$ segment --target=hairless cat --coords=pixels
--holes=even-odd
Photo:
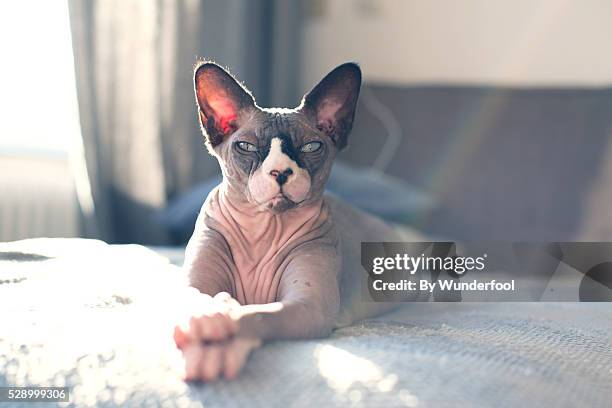
[[[207,197],[186,250],[185,268],[189,275],[190,284],[207,299],[202,310],[192,317],[188,327],[175,327],[174,338],[185,359],[187,379],[209,381],[222,377],[230,379],[237,376],[251,351],[270,339],[301,339],[328,336],[333,329],[382,312],[389,308],[389,304],[364,301],[361,294],[361,282],[364,271],[360,264],[360,243],[364,241],[398,241],[393,229],[382,221],[324,193],[335,155],[346,146],[352,126],[361,83],[361,70],[354,62],[340,65],[321,80],[294,109],[259,107],[250,92],[219,65],[205,61],[196,65],[194,76],[195,92],[200,122],[209,152],[218,159],[224,179]]]

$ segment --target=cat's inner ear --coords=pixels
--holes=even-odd
[[[254,107],[255,103],[251,94],[225,70],[217,64],[205,61],[197,66],[194,75],[194,82],[196,97],[199,109],[200,120],[209,142],[213,147],[221,143],[225,137],[236,131],[239,126],[238,119],[242,110]]]
[[[304,96],[300,110],[314,122],[317,128],[332,138],[339,150],[345,147],[352,126],[361,84],[361,71],[358,65],[353,63],[346,63],[334,69],[327,75],[308,93]]]

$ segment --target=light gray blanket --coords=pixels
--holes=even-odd
[[[183,294],[185,281],[179,268],[157,253],[140,246],[110,246],[98,241],[43,239],[0,244],[0,386],[13,385],[69,386],[71,390],[71,402],[60,406],[194,406],[217,407],[246,406],[276,407],[379,406],[457,407],[577,406],[606,407],[612,402],[612,305],[568,303],[408,304],[391,314],[336,331],[330,339],[270,343],[255,352],[237,381],[190,385],[181,381],[182,360],[171,339],[171,326],[193,306]]]

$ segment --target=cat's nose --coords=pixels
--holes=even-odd
[[[285,183],[286,183],[287,179],[293,174],[293,170],[291,168],[287,168],[287,169],[281,171],[277,170],[272,170],[269,172],[270,176],[271,176],[276,179],[277,183],[281,186]]]

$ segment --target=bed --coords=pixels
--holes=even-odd
[[[254,353],[237,381],[192,385],[181,380],[182,360],[171,339],[172,326],[190,307],[181,295],[186,282],[181,270],[182,248],[148,248],[136,245],[109,245],[100,241],[81,239],[35,239],[0,244],[0,386],[67,386],[71,390],[69,406],[200,406],[209,407],[252,406],[272,407],[351,406],[427,407],[484,406],[513,407],[519,406],[604,407],[612,402],[612,308],[609,303],[433,303],[407,304],[393,313],[338,330],[328,339],[269,343]]]

